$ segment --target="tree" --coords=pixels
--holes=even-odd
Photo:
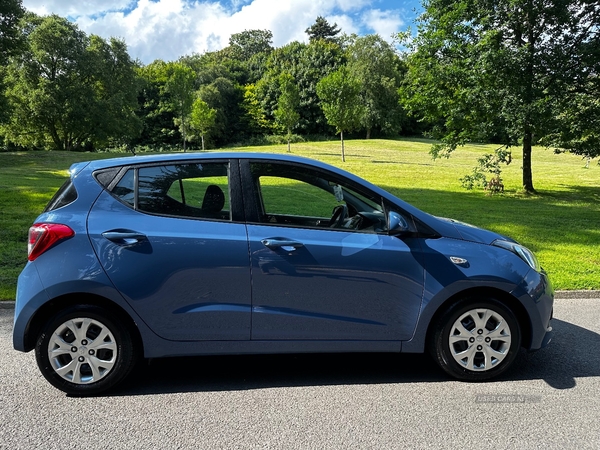
[[[245,74],[247,78],[243,80],[238,78],[238,82],[242,85],[250,83],[255,83],[263,74],[265,64],[269,55],[273,50],[272,43],[273,33],[269,30],[263,30],[256,29],[252,30],[246,30],[240,33],[232,34],[229,40],[229,47],[223,50],[222,53],[227,55],[231,60],[236,61],[245,69]]]
[[[207,85],[201,86],[198,92],[198,96],[207,103],[209,107],[217,111],[214,125],[211,129],[211,138],[217,147],[237,142],[245,137],[245,125],[242,119],[244,116],[243,103],[244,89],[240,86],[236,82],[226,78],[221,77],[216,79],[211,83]]]
[[[300,101],[298,88],[293,77],[288,73],[283,72],[279,77],[281,93],[278,100],[278,107],[275,113],[276,121],[287,130],[287,138],[288,152],[291,151],[290,143],[292,134],[291,131],[297,124],[300,117],[299,113],[297,111]]]
[[[200,98],[196,98],[192,106],[189,122],[191,128],[199,133],[201,137],[202,146],[202,150],[205,151],[205,144],[204,137],[213,125],[214,125],[217,111],[209,107],[207,103]]]
[[[449,155],[457,146],[495,134],[505,147],[522,144],[523,190],[534,193],[531,159],[533,145],[539,143],[554,143],[575,149],[575,143],[581,144],[579,151],[591,150],[596,141],[576,139],[592,123],[589,114],[579,118],[573,109],[574,104],[591,105],[589,99],[598,94],[600,2],[591,0],[563,0],[549,3],[543,0],[462,0],[458,2],[447,0],[426,0],[424,14],[420,17],[418,34],[409,47],[414,51],[408,57],[408,72],[406,82],[401,91],[403,104],[414,113],[434,124],[432,135],[443,142],[431,149],[434,156]],[[582,124],[582,130],[578,130],[571,120]],[[586,110],[591,114],[593,107]]]
[[[260,100],[265,116],[272,122],[275,118],[275,112],[278,107],[278,100],[281,94],[279,78],[283,72],[289,73],[294,79],[299,91],[300,103],[297,111],[300,115],[298,129],[305,134],[325,134],[331,131],[318,100],[316,89],[317,83],[324,77],[334,71],[344,63],[344,55],[339,45],[319,39],[309,44],[294,42],[273,51],[268,60],[265,74],[256,84],[256,96]]]
[[[314,24],[307,28],[305,31],[308,34],[310,42],[321,40],[330,41],[328,42],[338,43],[338,39],[336,37],[341,31],[337,26],[337,22],[332,25],[322,16],[318,16]]]
[[[175,124],[178,125],[182,135],[184,153],[186,150],[186,136],[188,129],[188,121],[194,99],[194,85],[196,76],[193,70],[182,63],[177,62],[167,64],[167,80],[164,87],[165,92],[170,95],[169,102],[171,107],[175,115]]]
[[[348,67],[353,76],[360,80],[362,86],[361,95],[364,106],[364,114],[361,120],[361,125],[366,129],[366,138],[370,139],[372,128],[378,128],[384,132],[398,132],[405,117],[399,102],[398,90],[400,86],[402,63],[392,46],[385,41],[378,35],[368,35],[363,37],[354,37],[347,51],[348,55]]]
[[[247,67],[245,62],[235,57],[234,52],[230,46],[215,52],[209,52],[202,54],[194,54],[182,57],[177,61],[194,70],[196,77],[196,89],[201,86],[210,84],[218,78],[226,78],[243,85],[247,83],[250,77]]]
[[[566,149],[575,154],[588,158],[588,165],[591,158],[600,157],[600,89],[595,89],[598,93],[594,95],[586,93],[580,93],[576,94],[571,98],[571,102],[564,107],[560,114],[560,125],[555,130],[551,130],[549,134],[541,139],[541,143],[549,147],[554,147],[557,153]]]
[[[24,11],[21,0],[2,0],[0,3],[0,124],[8,118],[8,104],[4,95],[4,70],[10,57],[18,53],[21,48],[23,43],[22,34],[18,24],[20,18],[24,15]]]
[[[317,85],[317,93],[320,100],[322,108],[329,124],[336,127],[336,132],[340,133],[341,139],[342,161],[345,161],[345,156],[343,134],[344,131],[351,131],[359,126],[361,118],[364,113],[364,108],[360,100],[361,85],[359,80],[351,75],[346,67],[342,66],[338,70],[323,78]]]
[[[273,130],[273,125],[268,119],[257,94],[256,84],[249,84],[244,87],[244,93],[242,106],[245,112],[244,118],[246,123],[246,128],[251,135],[263,135]]]
[[[24,15],[24,11],[21,0],[2,0],[0,3],[0,66],[4,66],[7,62],[9,57],[17,53],[22,44],[22,35],[18,25],[20,18]]]
[[[273,33],[268,30],[264,30],[254,29],[232,34],[229,40],[229,45],[233,50],[235,57],[243,61],[249,60],[258,54],[263,53],[269,53],[273,50],[272,43]]]
[[[137,105],[138,80],[134,62],[130,59],[123,41],[112,39],[108,43],[98,36],[89,37],[74,24],[56,15],[41,17],[29,14],[24,25],[25,48],[21,55],[12,57],[7,70],[7,97],[13,110],[4,131],[7,138],[14,143],[21,145],[70,150],[106,145],[111,141],[120,143],[129,140],[139,132],[139,121],[134,112]]]
[[[138,107],[136,111],[142,122],[142,131],[140,136],[132,142],[133,145],[160,148],[166,145],[173,147],[178,145],[181,140],[181,134],[175,127],[175,114],[168,100],[168,96],[165,92],[165,87],[168,77],[167,69],[168,64],[161,60],[156,60],[146,66],[138,68],[137,72],[141,80],[141,87],[138,98]]]
[[[92,69],[95,74],[92,78],[94,85],[95,96],[89,112],[91,118],[90,124],[90,136],[93,132],[95,143],[105,145],[111,141],[118,144],[129,144],[135,137],[139,136],[141,129],[141,122],[136,113],[137,105],[137,96],[141,85],[141,81],[136,72],[136,64],[129,55],[124,41],[116,38],[110,38],[108,42],[97,35],[91,35],[87,51],[91,58]]]

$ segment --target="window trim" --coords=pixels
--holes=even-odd
[[[319,230],[326,231],[370,234],[389,235],[389,231],[369,231],[350,229],[276,223],[266,222],[260,219],[266,213],[264,207],[262,196],[257,186],[258,180],[252,175],[252,164],[261,164],[266,165],[271,164],[296,168],[314,173],[319,177],[338,183],[353,190],[367,198],[375,197],[379,199],[379,205],[384,216],[386,210],[384,197],[347,178],[325,169],[300,163],[268,159],[256,159],[251,158],[242,160],[241,159],[242,181],[251,188],[244,190],[244,200],[247,205],[246,212],[247,223],[252,225],[273,226],[289,228]],[[306,181],[301,179],[293,178],[299,181],[311,184]],[[387,217],[385,218],[387,228]],[[307,216],[297,216],[300,217],[309,217]],[[312,185],[318,188],[320,186]]]
[[[174,218],[188,220],[197,220],[218,222],[225,223],[236,223],[245,222],[245,218],[243,196],[241,187],[240,174],[238,159],[234,158],[228,158],[226,159],[195,159],[176,161],[165,161],[149,163],[131,164],[121,167],[118,173],[110,184],[105,189],[111,196],[125,206],[139,213],[159,217]],[[143,210],[139,208],[139,169],[154,167],[167,166],[189,165],[190,164],[221,164],[227,166],[229,205],[229,219],[224,219],[205,217],[199,217],[158,213]],[[114,188],[121,180],[129,170],[134,170],[134,205],[127,204],[112,192]]]

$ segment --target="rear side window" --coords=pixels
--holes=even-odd
[[[134,177],[134,169],[129,169],[117,184],[112,190],[113,195],[114,195],[129,206],[134,207],[135,194]]]
[[[65,206],[73,202],[77,199],[77,192],[74,185],[70,179],[63,184],[50,201],[46,207],[43,212],[49,212]]]
[[[117,197],[123,202],[137,210],[162,215],[226,220],[230,220],[230,208],[229,175],[228,164],[220,163],[205,163],[201,164],[183,164],[133,168],[128,170],[111,191],[113,195]]]

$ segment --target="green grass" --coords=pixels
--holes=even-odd
[[[353,140],[346,142],[346,163],[341,163],[339,142],[300,143],[292,145],[292,153],[333,164],[361,176],[431,214],[453,218],[509,235],[534,250],[557,289],[600,289],[600,167],[594,161],[587,170],[581,158],[567,154],[556,155],[542,148],[534,148],[533,159],[534,184],[540,195],[528,196],[521,191],[520,149],[513,149],[513,163],[503,170],[505,190],[504,195],[488,196],[483,191],[466,191],[461,187],[459,178],[470,172],[479,155],[493,151],[494,146],[475,145],[460,149],[448,160],[432,161],[428,153],[430,142],[423,140]],[[14,299],[16,279],[26,260],[27,229],[66,177],[68,168],[73,162],[117,156],[107,153],[26,152],[22,153],[0,153],[0,299]],[[235,149],[241,151],[263,151],[286,153],[286,145]]]

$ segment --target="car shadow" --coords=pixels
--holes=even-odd
[[[521,352],[512,369],[506,377],[507,380],[543,379],[548,385],[556,389],[570,389],[576,387],[576,378],[600,377],[600,338],[600,334],[579,326],[557,319],[553,319],[552,324],[555,334],[550,344],[545,348],[533,353]]]
[[[127,382],[109,395],[118,396],[130,396],[174,393],[248,390],[281,387],[436,382],[452,381],[433,361],[427,354],[388,354],[359,353],[355,354],[303,354],[183,357],[154,359],[141,364]],[[570,389],[576,387],[576,377],[600,377],[600,334],[564,321],[553,319],[555,337],[549,346],[535,353],[520,352],[511,370],[493,381],[499,383],[509,381],[542,379],[554,389]]]

